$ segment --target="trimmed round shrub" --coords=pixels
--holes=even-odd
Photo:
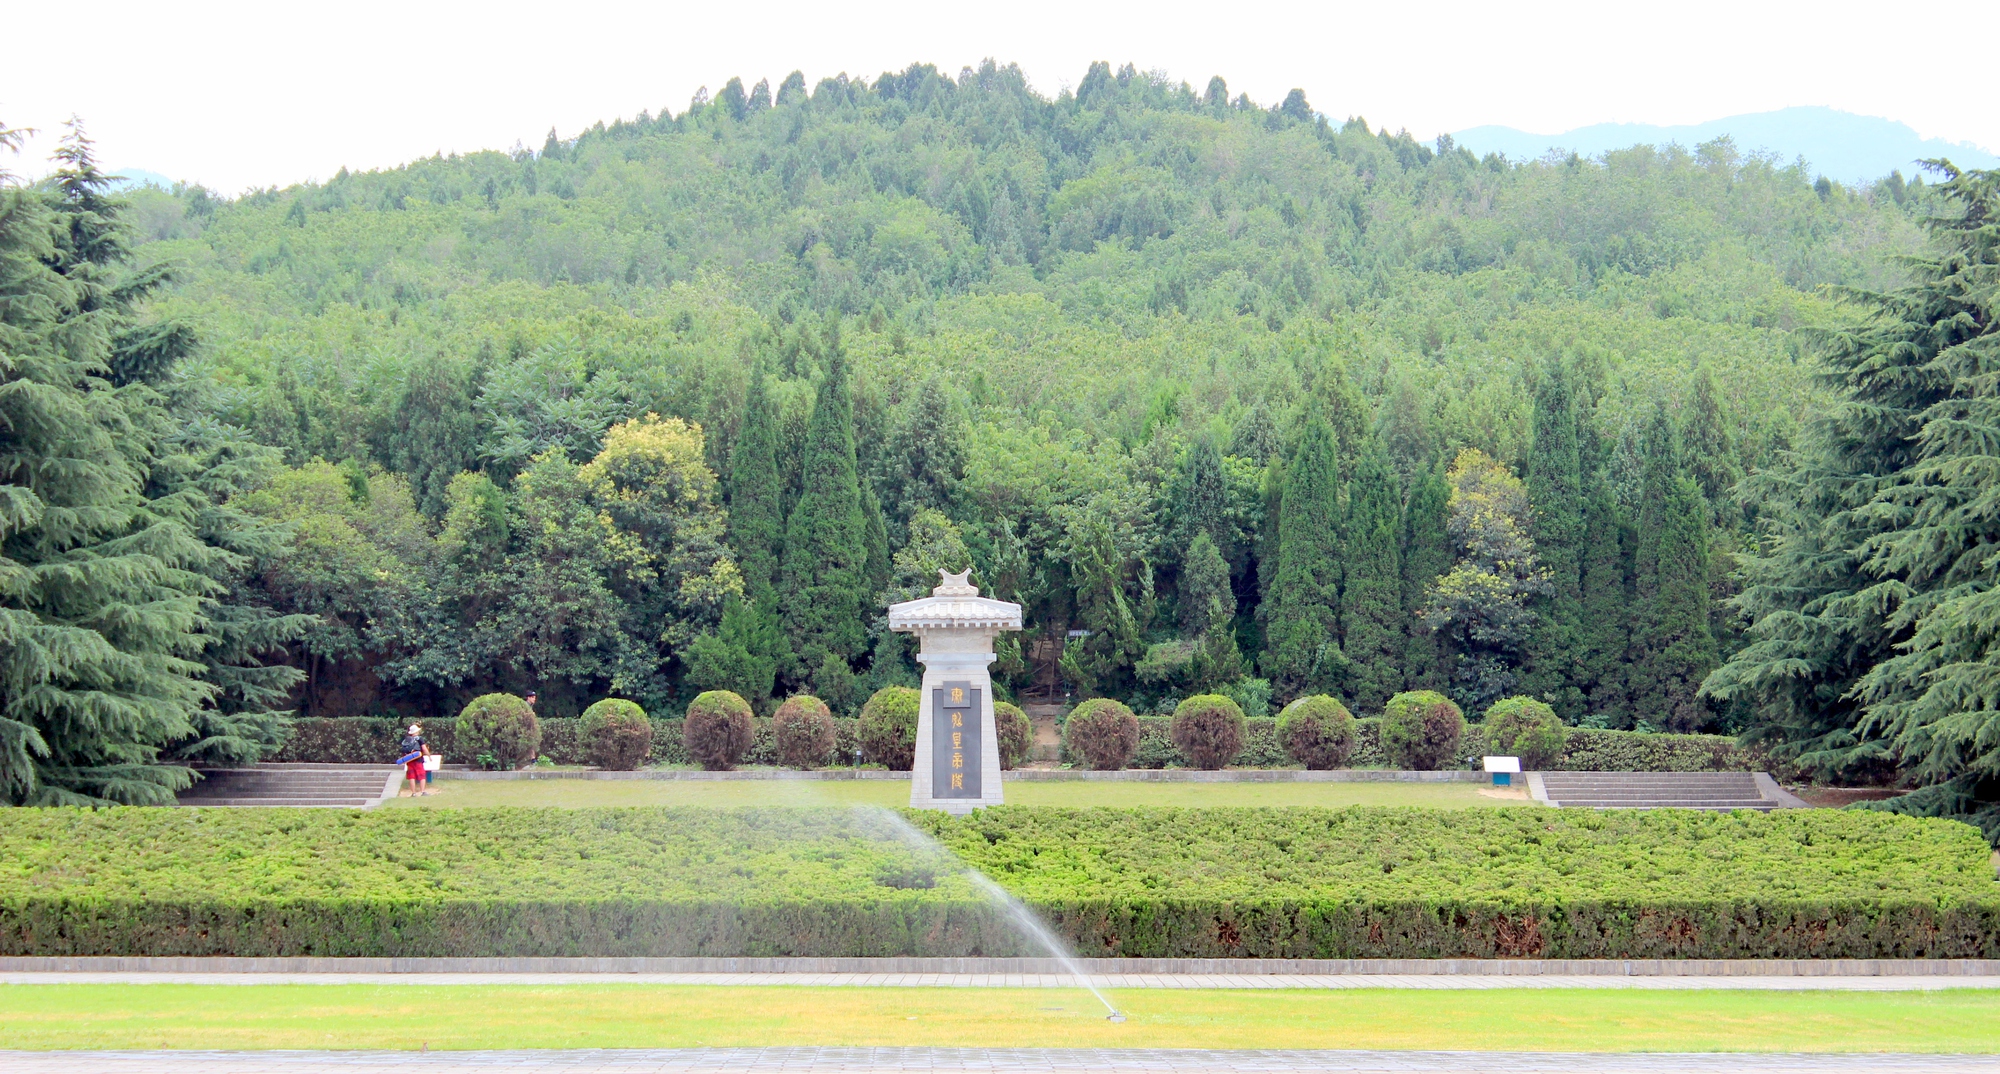
[[[582,713],[579,729],[585,744],[588,763],[607,770],[630,771],[642,766],[650,751],[654,729],[643,708],[631,700],[608,698],[593,703]]]
[[[1381,748],[1392,765],[1409,770],[1438,770],[1456,760],[1466,726],[1460,707],[1441,694],[1431,691],[1415,691],[1396,694],[1386,703],[1380,725]]]
[[[811,695],[801,694],[789,698],[777,708],[773,718],[773,735],[779,760],[786,766],[801,769],[811,769],[827,762],[836,745],[835,727],[829,707],[820,699]]]
[[[540,725],[533,709],[524,699],[510,694],[494,693],[477,697],[466,705],[454,724],[454,741],[458,748],[472,753],[468,759],[483,766],[510,769],[532,761],[539,753],[541,742]]]
[[[1069,713],[1063,729],[1064,746],[1074,755],[1082,757],[1094,770],[1118,770],[1130,763],[1139,745],[1140,729],[1137,717],[1126,705],[1108,698],[1095,698],[1083,702]]]
[[[1351,713],[1339,700],[1327,695],[1309,695],[1294,700],[1281,711],[1277,719],[1277,733],[1280,742],[1289,756],[1309,770],[1328,770],[1344,767],[1355,746],[1355,720]]]
[[[1217,694],[1198,694],[1181,701],[1175,710],[1170,731],[1175,746],[1199,768],[1207,770],[1221,769],[1241,751],[1245,727],[1245,718],[1238,703],[1229,697]]]
[[[996,701],[994,707],[996,736],[1002,770],[1012,770],[1026,760],[1032,740],[1032,725],[1022,709],[1012,703]]]
[[[708,771],[731,770],[749,750],[753,736],[752,711],[748,703],[738,694],[725,690],[703,692],[690,703],[683,724],[683,740],[690,756]]]
[[[862,707],[859,725],[860,743],[867,757],[896,771],[909,771],[913,765],[921,695],[916,688],[890,686],[877,691]]]
[[[1568,739],[1568,729],[1549,705],[1533,697],[1517,696],[1498,701],[1488,708],[1484,716],[1485,737],[1489,751],[1495,755],[1517,755],[1524,771],[1547,771],[1560,760]]]

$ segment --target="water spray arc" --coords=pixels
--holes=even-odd
[[[1108,1021],[1122,1024],[1126,1019],[1092,981],[1068,945],[1047,926],[1032,909],[981,872],[962,861],[946,847],[921,831],[895,811],[882,807],[855,807],[861,827],[879,832],[886,837],[903,843],[947,870],[963,876],[1001,915],[1003,920],[1019,935],[1057,961],[1070,976],[1105,1007]]]

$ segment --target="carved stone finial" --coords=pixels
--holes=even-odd
[[[963,571],[954,574],[942,568],[939,569],[940,583],[932,593],[937,596],[978,596],[978,588],[969,584],[969,577],[972,568],[969,567]]]

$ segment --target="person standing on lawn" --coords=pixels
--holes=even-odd
[[[399,763],[404,764],[406,777],[411,785],[411,796],[422,796],[430,793],[426,788],[428,774],[426,770],[425,759],[430,752],[420,726],[412,723],[399,743]]]

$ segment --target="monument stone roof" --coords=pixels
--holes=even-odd
[[[892,631],[903,632],[940,629],[973,629],[1018,630],[1022,628],[1022,607],[1018,604],[979,596],[977,587],[968,584],[969,569],[955,575],[940,569],[941,582],[930,596],[893,604],[889,607],[889,625]]]

